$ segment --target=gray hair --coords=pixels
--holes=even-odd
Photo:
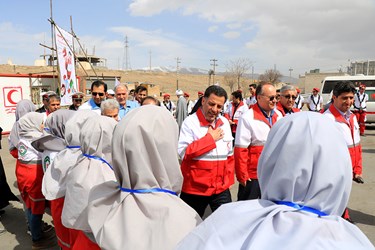
[[[105,110],[111,110],[118,109],[118,110],[120,109],[119,104],[116,100],[112,99],[108,99],[104,101],[103,101],[100,106],[101,110],[101,114],[103,114]]]
[[[290,85],[285,85],[281,87],[280,92],[280,93],[284,93],[283,92],[291,90],[292,91],[296,91],[296,88],[294,86]]]
[[[119,87],[123,87],[127,89],[128,91],[128,88],[127,84],[122,83],[118,84],[117,86],[115,86],[114,90],[115,94],[116,92]]]
[[[61,97],[55,93],[53,91],[53,93],[48,95],[47,103],[49,104],[51,99],[53,99],[57,100],[61,102]]]

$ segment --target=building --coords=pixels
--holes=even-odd
[[[348,74],[353,75],[361,74],[366,75],[375,75],[375,61],[373,60],[369,60],[365,61],[355,61],[350,63],[350,67],[348,69]]]
[[[321,85],[325,77],[332,76],[342,76],[347,74],[343,72],[342,72],[320,73],[319,69],[314,69],[316,70],[311,70],[310,73],[305,73],[305,75],[299,77],[299,81],[298,82],[297,87],[301,89],[301,93],[306,94],[307,94],[311,93],[313,88],[321,88]]]

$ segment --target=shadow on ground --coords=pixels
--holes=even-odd
[[[349,210],[350,215],[354,222],[363,224],[373,226],[375,226],[375,216],[358,211],[350,209]]]
[[[21,203],[17,204],[12,202],[12,204],[3,209],[5,210],[5,214],[1,216],[1,222],[3,226],[7,231],[6,233],[14,235],[18,245],[13,248],[15,250],[19,250],[30,249],[32,243],[31,236],[27,234],[26,218]],[[24,223],[20,223],[20,220],[23,220]],[[21,208],[18,207],[21,206]]]
[[[375,153],[375,149],[362,149],[362,152],[365,153]]]

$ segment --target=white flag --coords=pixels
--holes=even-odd
[[[77,92],[77,82],[75,68],[75,61],[74,54],[71,49],[73,45],[73,36],[69,33],[55,25],[55,36],[56,42],[58,63],[60,76],[60,86],[61,106],[71,105],[72,101],[71,96]]]
[[[120,82],[117,78],[116,76],[115,79],[115,87],[119,85],[120,83]]]

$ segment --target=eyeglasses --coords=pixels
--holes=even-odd
[[[92,92],[92,96],[96,96],[99,95],[100,96],[104,96],[104,93],[100,92]]]
[[[77,98],[73,100],[76,102],[82,102],[82,99],[81,98]]]
[[[291,99],[296,100],[297,96],[291,95],[281,95],[284,97],[287,99],[293,98]]]
[[[269,101],[273,101],[276,97],[277,98],[276,96],[269,96],[261,95],[266,97],[269,98]]]

